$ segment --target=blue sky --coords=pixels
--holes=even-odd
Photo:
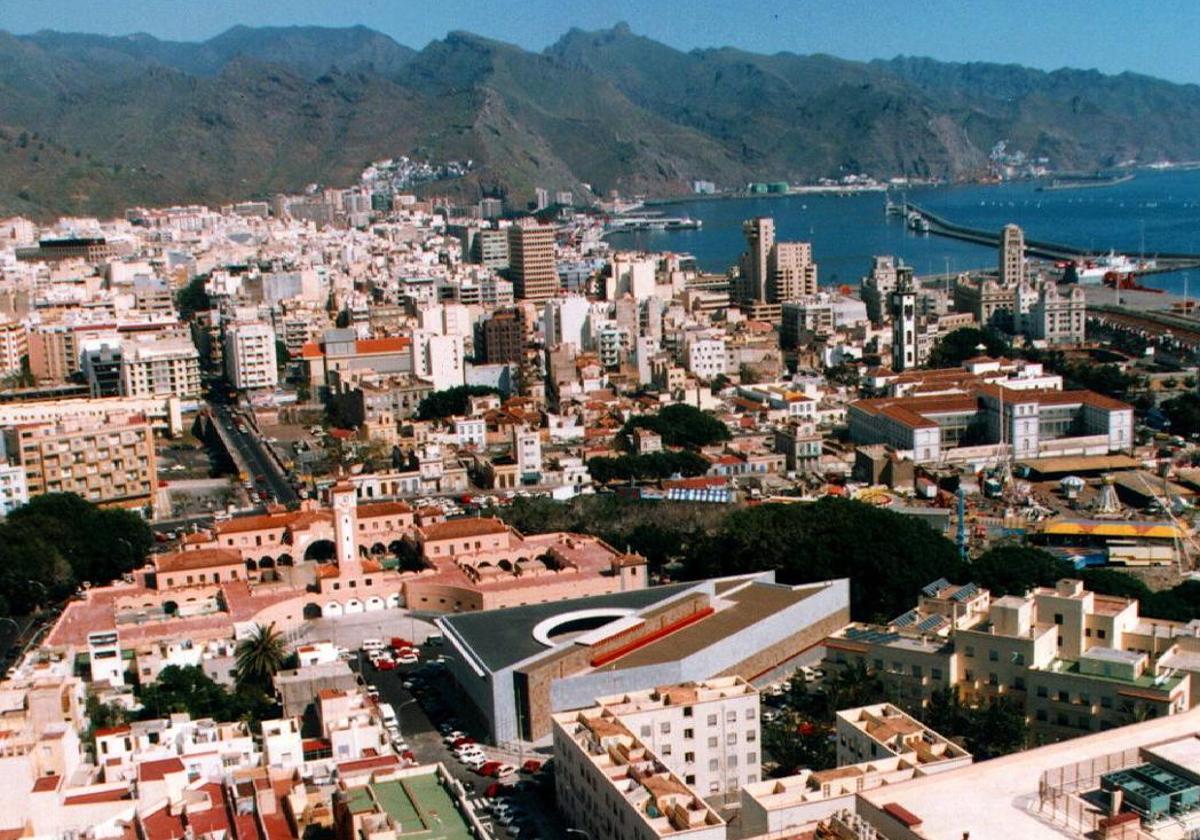
[[[678,48],[733,46],[758,52],[822,52],[853,59],[889,58],[898,54],[924,55],[943,60],[1009,62],[1047,69],[1069,66],[1114,73],[1129,70],[1182,82],[1200,83],[1200,66],[1195,39],[1200,29],[1200,3],[1177,0],[1091,0],[1008,0],[923,0],[820,0],[473,0],[258,0],[0,0],[0,28],[19,33],[48,29],[118,34],[142,31],[164,39],[202,40],[235,25],[368,25],[416,48],[459,28],[540,51],[569,28],[600,29],[626,20],[635,31]]]

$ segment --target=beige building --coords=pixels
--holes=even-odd
[[[81,419],[21,425],[5,431],[8,454],[24,468],[29,497],[54,492],[73,492],[94,503],[133,506],[152,503],[157,485],[157,478],[153,430],[143,416],[114,414],[102,419]]]
[[[758,217],[743,222],[743,232],[748,246],[740,261],[739,298],[744,301],[756,301],[768,304],[776,304],[817,293],[817,265],[813,262],[811,242],[776,242],[774,220],[769,217]],[[777,312],[773,320],[778,320]]]
[[[1007,287],[1015,287],[1021,285],[1025,279],[1025,245],[1023,229],[1014,224],[1008,224],[1002,229],[999,253],[999,272],[1001,284]]]
[[[1078,580],[1062,580],[1054,587],[1042,587],[1024,595],[991,599],[987,591],[970,584],[959,586],[940,580],[926,587],[916,607],[884,625],[852,624],[826,639],[826,661],[832,669],[859,664],[881,675],[904,707],[917,710],[928,704],[933,693],[953,687],[967,703],[984,703],[1002,696],[1023,708],[1039,740],[1059,740],[1085,732],[1105,730],[1141,719],[1181,713],[1192,706],[1189,673],[1179,665],[1187,660],[1165,628],[1173,623],[1140,618],[1137,601],[1089,593]],[[1164,659],[1167,651],[1177,651],[1177,662]],[[1181,638],[1187,635],[1185,627],[1174,625]]]
[[[513,225],[508,229],[509,269],[514,288],[514,297],[522,300],[543,301],[555,296],[559,288],[559,281],[554,254],[555,228],[548,224],[541,224],[531,219]]]
[[[120,373],[122,395],[130,397],[150,397],[175,396],[185,399],[198,398],[201,393],[201,386],[198,350],[189,338],[171,338],[150,342],[123,342]]]

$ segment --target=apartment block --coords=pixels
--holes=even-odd
[[[94,503],[130,506],[152,502],[157,485],[157,478],[153,431],[145,417],[138,415],[110,415],[105,420],[83,419],[15,426],[5,432],[7,450],[24,471],[29,497],[52,492],[73,492]]]
[[[760,780],[762,755],[759,734],[759,694],[752,686],[735,676],[689,683],[598,698],[597,705],[614,715],[690,787],[706,797],[732,792]]]
[[[228,326],[225,332],[224,355],[227,376],[235,389],[244,390],[274,388],[278,382],[277,360],[275,342],[275,332],[269,325],[261,323],[238,323]]]
[[[29,497],[25,473],[24,469],[19,464],[3,463],[0,467],[0,516],[5,516],[28,501]]]
[[[176,396],[182,399],[193,399],[199,397],[202,391],[199,363],[199,353],[192,341],[186,338],[172,338],[149,342],[125,342],[122,346],[120,369],[120,391],[123,396],[142,397]]]

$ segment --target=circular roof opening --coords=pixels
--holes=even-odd
[[[576,635],[595,629],[618,619],[634,614],[636,610],[625,608],[594,608],[572,611],[547,618],[536,625],[532,631],[533,639],[548,647],[552,647],[564,641],[567,636]]]

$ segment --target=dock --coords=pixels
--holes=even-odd
[[[920,220],[921,231],[931,234],[996,248],[1000,245],[1001,235],[999,231],[989,231],[957,224],[912,203],[904,202],[901,215],[905,218]],[[1026,238],[1025,247],[1027,255],[1055,261],[1088,259],[1101,256],[1109,251],[1094,251],[1074,246]],[[1155,267],[1137,273],[1144,274],[1172,272],[1200,267],[1200,254],[1188,253],[1159,253],[1154,254]]]

